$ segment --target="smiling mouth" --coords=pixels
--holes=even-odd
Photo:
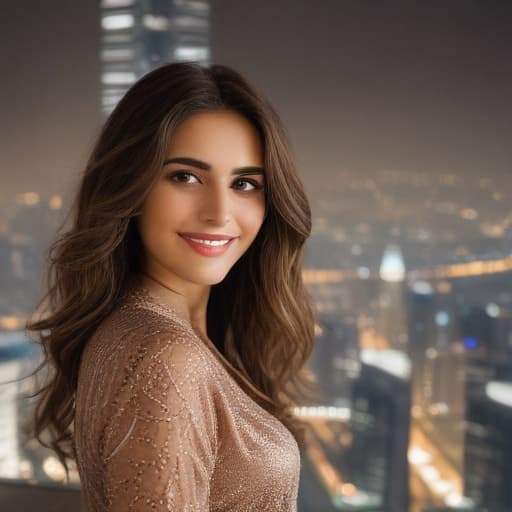
[[[179,233],[179,237],[180,236],[197,252],[202,255],[207,256],[217,256],[223,254],[234,242],[237,238],[228,238],[217,240],[204,239],[192,237]]]

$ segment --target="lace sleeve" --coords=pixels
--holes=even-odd
[[[130,397],[122,411],[123,421],[116,426],[115,418],[107,424],[104,462],[105,472],[105,490],[110,512],[143,511],[158,511],[203,512],[209,510],[209,481],[214,468],[217,449],[217,422],[211,387],[211,377],[207,370],[211,364],[198,346],[190,341],[168,344],[150,355],[146,354],[141,365],[125,380],[129,380]]]

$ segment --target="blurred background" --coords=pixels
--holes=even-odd
[[[53,454],[25,436],[34,381],[4,382],[27,375],[40,355],[22,328],[40,296],[45,252],[69,207],[78,179],[102,122],[129,86],[148,71],[166,62],[194,60],[204,64],[221,63],[237,68],[270,99],[285,123],[313,209],[313,233],[308,243],[304,279],[318,307],[317,342],[310,366],[323,386],[325,400],[296,410],[315,430],[302,462],[298,512],[338,511],[425,512],[456,510],[507,512],[512,510],[512,192],[512,3],[505,0],[381,1],[353,0],[44,0],[1,1],[0,28],[2,68],[0,116],[0,510],[78,510],[79,475],[73,470],[71,484],[63,483],[65,473]]]

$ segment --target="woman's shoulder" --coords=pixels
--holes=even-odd
[[[174,337],[191,339],[195,337],[195,333],[188,322],[169,306],[152,301],[142,292],[135,290],[130,290],[121,296],[113,310],[101,321],[91,338],[91,342],[98,344],[105,338],[109,338],[111,346],[115,340],[139,339],[152,338],[158,338],[162,335],[167,336],[172,333]]]
[[[170,362],[174,365],[196,364],[209,365],[211,361],[206,352],[206,348],[201,346],[202,342],[189,323],[170,307],[150,300],[143,293],[131,292],[124,295],[113,310],[99,325],[88,342],[83,353],[82,367],[95,367],[97,372],[103,366],[102,370],[116,369],[120,366],[132,371],[144,368],[148,365],[155,366],[164,362]]]
[[[123,443],[135,418],[139,420],[137,424],[164,430],[181,421],[188,422],[189,417],[209,421],[207,432],[215,432],[215,423],[217,415],[215,404],[222,388],[220,375],[213,361],[188,323],[172,311],[159,310],[158,304],[151,304],[127,296],[102,323],[86,348],[81,364],[77,398],[77,424],[82,428],[89,423],[92,410],[97,416],[95,432],[100,440],[102,454],[112,454],[115,447]]]
[[[141,396],[158,381],[158,386],[180,388],[185,382],[187,387],[181,394],[187,396],[186,390],[193,394],[201,392],[210,395],[222,388],[222,375],[208,351],[186,320],[171,310],[160,309],[160,305],[142,301],[138,298],[126,297],[101,324],[87,344],[81,361],[79,385],[81,396],[86,396],[92,388],[101,389],[101,402],[113,413],[120,403],[126,404],[136,396]]]

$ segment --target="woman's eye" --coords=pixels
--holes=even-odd
[[[199,182],[195,176],[191,173],[185,172],[174,172],[170,177],[171,180],[176,182],[183,183],[191,183],[195,182],[190,179],[196,180],[194,181]]]
[[[259,190],[263,188],[263,186],[258,183],[251,180],[243,179],[239,179],[234,182],[235,187],[239,190],[246,191]],[[248,185],[249,187],[245,186]]]

